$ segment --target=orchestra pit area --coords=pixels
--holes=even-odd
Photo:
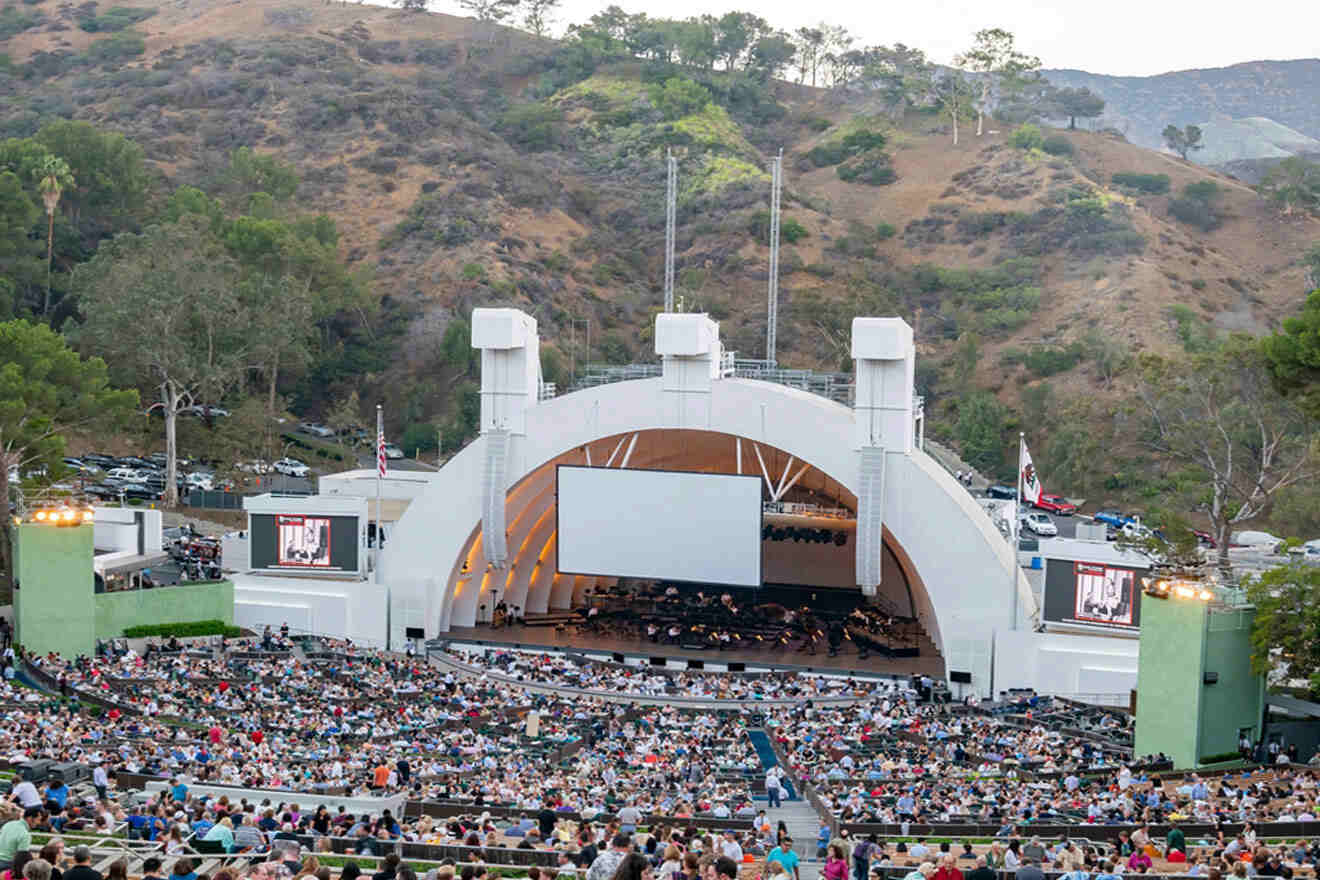
[[[587,591],[579,608],[534,615],[500,600],[494,607],[489,623],[451,629],[451,639],[492,645],[577,649],[665,657],[669,662],[788,666],[869,674],[945,676],[944,662],[936,646],[912,612],[881,596],[867,600],[855,589],[774,585],[751,588],[622,579],[617,585]]]
[[[995,701],[953,700],[928,678],[843,675],[766,667],[740,672],[661,668],[563,653],[438,643],[426,654],[367,651],[342,641],[269,633],[259,639],[104,645],[96,657],[15,654],[0,684],[0,747],[8,785],[0,855],[11,876],[47,880],[55,869],[72,878],[319,878],[580,877],[589,880],[720,877],[836,876],[842,858],[850,876],[980,878],[1137,875],[1310,876],[1319,856],[1315,772],[1308,766],[1246,760],[1222,773],[1175,772],[1164,757],[1132,754],[1132,720],[1124,711],[1015,691]]]

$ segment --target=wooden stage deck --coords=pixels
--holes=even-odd
[[[827,647],[822,643],[815,656],[791,648],[761,650],[741,649],[719,650],[682,648],[639,638],[581,633],[572,625],[562,634],[550,625],[518,625],[495,629],[487,624],[475,627],[455,627],[441,637],[446,640],[528,649],[543,648],[618,653],[642,657],[661,656],[678,661],[691,659],[723,663],[731,661],[760,666],[835,673],[855,673],[890,676],[927,675],[937,679],[945,677],[945,662],[928,638],[922,637],[920,656],[913,658],[887,658],[873,654],[864,660],[860,659],[853,644],[846,641],[839,657],[829,657]]]

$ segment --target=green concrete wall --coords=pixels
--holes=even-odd
[[[25,523],[14,529],[17,554],[18,589],[14,593],[16,639],[27,649],[41,653],[56,651],[67,655],[93,652],[96,638],[93,609],[93,545],[94,527],[90,524],[67,527],[59,527],[41,523]]]
[[[1265,696],[1265,677],[1252,673],[1250,666],[1251,649],[1250,636],[1254,608],[1238,611],[1211,612],[1207,628],[1204,670],[1218,674],[1218,683],[1203,686],[1200,738],[1198,758],[1236,752],[1240,728],[1251,727],[1253,741],[1260,736]]]
[[[116,638],[122,636],[126,628],[139,625],[190,622],[204,620],[221,620],[228,624],[233,624],[234,590],[232,582],[223,581],[218,583],[183,585],[145,590],[130,590],[98,594],[94,597],[95,633],[98,638]]]
[[[1250,630],[1254,609],[1219,610],[1199,601],[1143,597],[1134,753],[1140,756],[1162,752],[1171,757],[1176,768],[1196,768],[1205,757],[1236,751],[1239,729],[1251,727],[1253,738],[1259,737],[1265,691],[1264,678],[1250,672]],[[1206,672],[1218,673],[1217,684],[1204,684]]]
[[[1143,596],[1138,675],[1138,690],[1134,753],[1141,756],[1163,752],[1173,759],[1176,768],[1194,767],[1197,761],[1197,720],[1200,716],[1201,675],[1200,660],[1203,652],[1205,605],[1197,601],[1161,600]]]

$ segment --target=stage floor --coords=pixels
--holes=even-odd
[[[838,657],[829,657],[827,647],[822,644],[814,656],[791,649],[771,650],[732,649],[728,650],[692,649],[650,642],[644,638],[629,638],[607,635],[578,634],[573,626],[561,634],[552,626],[517,625],[497,629],[484,625],[476,627],[454,627],[440,637],[449,640],[509,647],[534,648],[543,647],[616,653],[645,657],[662,656],[676,660],[697,659],[709,662],[742,662],[751,665],[835,673],[855,672],[874,675],[897,676],[924,674],[940,680],[945,674],[944,661],[927,638],[923,637],[920,656],[913,658],[888,658],[872,655],[863,661],[858,656],[855,646],[848,641]]]

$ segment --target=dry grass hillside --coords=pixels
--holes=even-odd
[[[775,83],[754,100],[715,92],[714,104],[664,118],[641,63],[599,69],[566,85],[554,81],[561,60],[553,43],[461,18],[315,0],[132,0],[153,13],[124,31],[88,33],[78,22],[109,7],[23,0],[16,11],[39,19],[0,42],[11,63],[0,111],[4,135],[25,135],[50,116],[73,116],[121,131],[142,145],[159,174],[162,194],[182,183],[205,185],[230,151],[246,145],[296,164],[302,178],[295,208],[333,216],[346,260],[371,272],[376,293],[410,323],[397,369],[415,377],[424,369],[449,318],[477,304],[515,304],[534,313],[561,361],[648,359],[650,318],[660,303],[665,149],[673,148],[681,162],[679,285],[685,303],[719,317],[728,346],[754,357],[762,353],[767,248],[757,233],[768,198],[767,163],[779,146],[785,153],[785,215],[801,229],[784,246],[779,360],[793,366],[836,368],[845,359],[847,319],[857,312],[897,312],[916,324],[930,390],[937,388],[959,339],[977,339],[976,379],[1014,405],[1020,385],[1048,375],[1060,390],[1094,390],[1101,367],[1082,354],[1045,368],[1024,357],[1034,351],[1065,352],[1098,335],[1131,352],[1177,350],[1195,333],[1266,330],[1297,307],[1304,293],[1299,257],[1320,235],[1320,222],[1277,218],[1254,192],[1233,180],[1099,133],[1057,132],[1048,150],[1015,147],[1006,128],[952,145],[947,118],[917,111],[896,124],[864,91],[842,94]],[[1189,184],[1217,184],[1203,199],[1199,226],[1170,212]],[[1113,182],[1115,174],[1168,175],[1167,192],[1148,192]],[[582,344],[589,317],[593,347]]]

